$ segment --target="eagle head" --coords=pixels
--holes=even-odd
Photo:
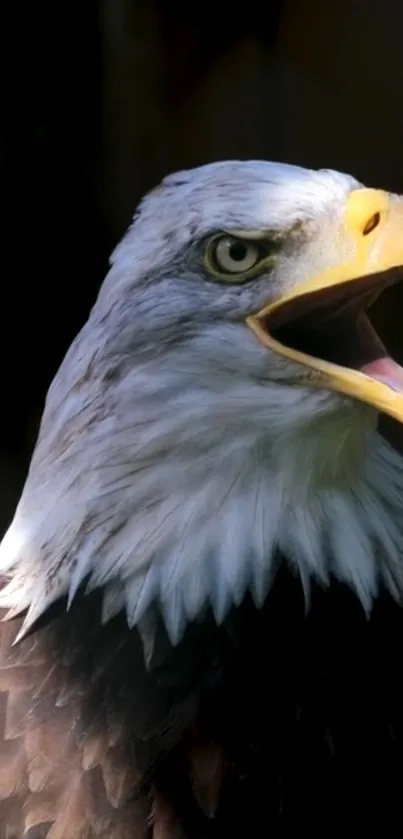
[[[218,624],[249,590],[258,607],[264,602],[280,557],[299,574],[307,594],[311,578],[326,586],[332,575],[352,588],[368,611],[381,583],[398,599],[403,589],[403,459],[376,430],[380,411],[403,420],[403,371],[388,355],[365,313],[378,294],[401,277],[403,261],[403,200],[397,196],[364,187],[350,176],[333,171],[312,171],[273,162],[220,162],[169,176],[141,202],[130,228],[112,256],[110,270],[87,321],[70,348],[50,388],[27,480],[13,521],[0,547],[1,570],[10,578],[0,601],[14,614],[26,610],[25,632],[56,598],[66,596],[70,603],[79,589],[103,589],[103,621],[125,609],[129,627],[146,625],[156,610],[161,613],[173,644],[179,642],[187,623],[211,607]]]

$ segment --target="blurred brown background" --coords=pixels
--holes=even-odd
[[[3,99],[0,141],[2,216],[2,308],[1,349],[0,528],[4,527],[13,511],[28,463],[46,390],[71,339],[85,319],[107,267],[108,254],[123,231],[141,194],[170,170],[222,158],[266,157],[315,167],[326,166],[348,171],[367,183],[403,192],[403,49],[403,5],[395,0],[273,0],[241,4],[220,0],[72,0],[59,3],[6,4],[0,25]],[[378,319],[390,349],[403,359],[403,338],[399,338],[403,293],[397,289],[379,306]]]

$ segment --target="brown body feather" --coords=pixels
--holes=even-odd
[[[329,593],[316,592],[311,613],[305,618],[298,586],[286,577],[279,580],[265,608],[258,614],[248,602],[218,631],[210,620],[189,630],[179,648],[171,650],[162,629],[149,671],[144,665],[141,642],[136,631],[128,632],[123,615],[100,627],[98,597],[79,598],[68,614],[61,603],[30,636],[13,646],[20,619],[0,623],[0,838],[8,839],[226,839],[235,836],[280,835],[283,829],[318,827],[354,815],[364,823],[373,813],[392,819],[397,812],[402,774],[400,734],[403,722],[403,699],[397,655],[403,622],[400,608],[380,602],[369,624],[352,596],[339,588]]]

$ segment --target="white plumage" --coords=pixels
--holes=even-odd
[[[402,555],[403,541],[403,460],[377,432],[377,413],[372,408],[338,394],[297,384],[301,366],[265,350],[245,324],[245,317],[269,299],[349,252],[349,243],[330,235],[342,216],[347,195],[359,185],[352,178],[333,172],[312,172],[264,161],[219,163],[169,177],[143,201],[126,236],[113,255],[111,269],[88,320],[69,351],[49,391],[40,434],[21,501],[0,549],[1,570],[12,575],[0,601],[16,613],[28,608],[24,631],[61,594],[72,598],[85,579],[89,588],[104,587],[104,621],[125,607],[129,625],[152,626],[152,609],[160,608],[173,643],[179,640],[186,625],[210,602],[218,622],[249,588],[258,604],[264,600],[275,572],[279,551],[300,576],[308,596],[311,576],[326,586],[330,573],[350,585],[368,611],[381,581],[400,599],[403,585]],[[201,242],[217,230],[269,231],[282,237],[298,223],[308,232],[296,250],[285,248],[275,270],[237,287],[213,282],[203,267]]]

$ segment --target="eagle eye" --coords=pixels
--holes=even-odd
[[[259,269],[263,260],[267,260],[270,253],[269,245],[263,241],[253,241],[228,234],[219,234],[209,240],[205,253],[205,262],[209,273],[224,281],[241,282],[255,275]]]

